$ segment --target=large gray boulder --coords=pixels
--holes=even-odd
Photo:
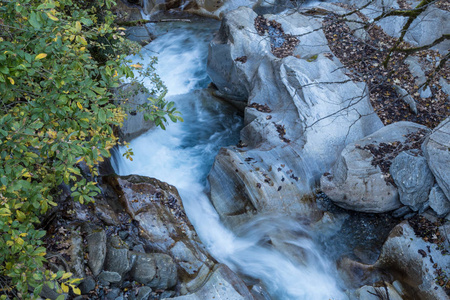
[[[216,299],[239,300],[252,300],[254,299],[248,289],[237,276],[237,275],[230,270],[227,266],[222,264],[217,266],[205,284],[197,291],[195,293],[183,296],[172,298],[170,299],[183,300],[195,300]]]
[[[439,284],[439,270],[444,271],[450,269],[450,256],[442,254],[440,248],[416,235],[412,227],[404,222],[394,228],[383,246],[382,251],[378,260],[374,265],[375,268],[389,271],[397,279],[418,299],[437,299],[448,299],[444,289]],[[441,234],[447,232],[449,228],[440,228]]]
[[[437,183],[449,200],[450,198],[450,117],[442,122],[439,126],[435,128],[429,138],[425,141],[423,149],[429,166],[435,177]]]
[[[279,212],[314,217],[315,211],[309,197],[322,173],[331,167],[346,144],[363,137],[382,127],[368,100],[368,94],[364,84],[352,82],[343,72],[341,63],[332,55],[318,20],[292,11],[278,15],[264,15],[265,19],[256,19],[258,15],[250,9],[242,7],[227,14],[224,18],[219,32],[210,45],[208,61],[208,73],[223,97],[249,104],[245,111],[245,126],[241,133],[242,147],[229,147],[221,150],[216,159],[209,176],[212,202],[226,224],[230,226],[235,226],[245,222],[256,213],[266,213]],[[268,25],[270,30],[283,29],[281,41],[262,29]],[[284,42],[282,48],[272,49],[271,44]]]
[[[448,299],[446,293],[448,278],[446,273],[450,266],[450,257],[445,250],[448,239],[449,225],[436,226],[435,220],[431,221],[424,218],[415,218],[401,223],[393,228],[382,247],[380,255],[376,262],[371,265],[363,264],[344,257],[338,264],[342,275],[348,284],[365,285],[351,293],[350,299],[369,300],[384,299],[420,299],[429,300]],[[374,298],[370,292],[374,292],[381,297]],[[389,294],[389,298],[386,295],[386,290]],[[375,282],[374,286],[370,287]]]
[[[412,45],[419,47],[432,44],[436,40],[446,34],[450,34],[450,12],[445,10],[440,9],[430,4],[426,10],[413,21],[405,36],[405,40]],[[433,48],[439,50],[443,54],[449,53],[450,45],[450,41],[447,39],[442,42]]]
[[[140,107],[145,104],[149,102],[148,98],[150,97],[150,94],[142,89],[141,85],[133,83],[135,84],[126,84],[121,90],[117,91],[117,97],[123,98],[127,98],[129,100],[122,102],[127,111],[127,116],[123,123],[123,126],[118,129],[119,137],[125,141],[129,141],[135,138],[144,133],[154,126],[154,122],[150,121],[146,121],[144,117],[144,113]]]
[[[395,157],[390,168],[390,173],[398,189],[400,202],[405,205],[408,205],[412,210],[417,211],[421,209],[427,200],[427,197],[434,183],[434,178],[428,166],[425,158],[417,153],[407,151],[403,151],[396,157]]]
[[[385,212],[399,208],[401,204],[398,198],[398,192],[396,187],[391,183],[389,183],[389,165],[396,156],[396,151],[401,147],[408,147],[408,137],[415,133],[419,134],[423,134],[429,130],[426,127],[415,123],[407,122],[399,122],[387,126],[364,138],[346,146],[337,162],[330,172],[321,177],[321,189],[328,196],[338,205],[344,208],[364,212],[373,212],[378,213]]]

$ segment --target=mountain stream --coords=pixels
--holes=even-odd
[[[256,219],[236,232],[232,232],[223,226],[207,195],[208,188],[207,175],[220,148],[238,143],[239,132],[243,125],[242,117],[232,108],[211,96],[206,89],[210,81],[206,71],[206,63],[208,44],[220,24],[215,21],[202,22],[161,24],[153,25],[158,37],[141,51],[143,58],[131,57],[134,63],[146,64],[153,55],[158,57],[157,72],[168,88],[167,100],[173,101],[185,120],[181,123],[169,124],[167,130],[153,129],[131,141],[130,145],[134,153],[133,161],[126,160],[122,155],[126,149],[122,147],[117,149],[113,156],[113,166],[119,175],[137,174],[156,178],[174,185],[178,189],[188,216],[209,252],[220,262],[226,264],[246,281],[262,285],[269,294],[271,299],[292,300],[310,300],[347,299],[333,261],[319,249],[327,248],[317,246],[315,235],[309,228],[290,218],[268,217]],[[276,249],[268,242],[267,237],[276,232],[280,242],[300,249],[301,257],[300,261]]]

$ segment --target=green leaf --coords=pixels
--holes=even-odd
[[[0,65],[0,72],[7,75],[10,74],[9,69],[6,65]]]
[[[28,20],[31,25],[36,29],[40,29],[42,27],[39,21],[38,22],[38,17],[36,13],[33,10],[30,15],[29,20]]]
[[[99,109],[98,113],[98,117],[101,122],[104,123],[106,122],[106,115],[104,110],[103,109]]]
[[[51,9],[55,8],[55,4],[51,2],[47,2],[49,3],[45,3],[40,5],[36,8],[38,10]]]

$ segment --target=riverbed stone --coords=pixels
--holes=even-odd
[[[392,212],[392,216],[396,218],[400,218],[406,216],[406,215],[411,213],[412,212],[409,206],[403,206],[399,208]]]
[[[128,272],[132,268],[129,259],[129,252],[127,244],[121,240],[118,236],[111,236],[108,242],[107,249],[107,253],[105,261],[105,271],[115,272],[122,276]]]
[[[111,288],[113,289],[109,290],[106,296],[106,300],[114,300],[119,297],[120,297],[121,291],[120,289],[116,287],[117,288]]]
[[[156,273],[156,265],[154,257],[150,254],[140,253],[131,252],[131,258],[133,262],[133,267],[130,273],[131,278],[139,283],[146,284],[149,282],[155,277]]]
[[[266,19],[278,22],[286,34],[301,36],[291,55],[276,57],[272,52],[270,38],[266,32],[260,35],[255,27],[256,13],[244,6],[225,15],[220,30],[210,45],[208,60],[208,73],[221,94],[234,100],[239,100],[249,105],[245,110],[245,126],[241,132],[241,145],[228,147],[221,150],[217,156],[208,178],[211,186],[211,201],[226,225],[236,227],[260,213],[281,213],[296,214],[315,219],[319,217],[310,197],[321,175],[331,167],[346,144],[363,137],[383,127],[368,101],[365,84],[352,82],[342,70],[342,65],[331,53],[320,23],[316,18],[290,11],[279,15],[263,15]],[[353,109],[345,110],[350,104]]]
[[[434,183],[434,178],[427,164],[426,159],[422,156],[410,151],[403,151],[396,157],[395,157],[390,168],[390,173],[399,191],[399,199],[402,204],[407,205],[413,210],[417,211],[422,208],[428,197],[427,197]]]
[[[80,284],[78,287],[79,287],[82,295],[87,294],[93,290],[94,290],[96,286],[96,282],[92,276],[87,276]]]
[[[146,286],[142,286],[139,290],[138,294],[136,299],[139,300],[147,300],[149,297],[152,291],[152,289],[150,287]]]
[[[435,177],[437,183],[449,200],[450,198],[450,124],[450,117],[446,118],[441,124],[433,130],[433,132],[424,143],[423,148],[426,159],[431,170]]]
[[[106,271],[102,271],[98,277],[98,278],[100,282],[111,283],[117,283],[121,281],[122,279],[121,275],[120,274],[116,272]]]
[[[149,282],[147,284],[149,287],[157,289],[165,289],[173,287],[177,282],[177,268],[172,258],[168,255],[159,253],[155,253],[152,258],[154,261],[156,269],[156,276]]]
[[[106,256],[106,232],[102,229],[97,229],[97,230],[86,236],[88,252],[89,256],[88,265],[94,276],[98,276],[103,268]]]
[[[411,111],[412,112],[417,115],[418,114],[417,105],[414,99],[406,90],[401,87],[397,85],[393,85],[394,89],[399,97],[404,103],[408,105]]]
[[[371,145],[376,149],[382,143],[387,144],[400,142],[405,144],[406,135],[414,133],[420,130],[429,131],[425,126],[410,122],[398,122],[387,126],[364,138],[346,146],[337,162],[330,172],[321,177],[321,189],[332,200],[338,205],[344,208],[358,211],[379,213],[393,210],[398,208],[402,205],[399,200],[397,188],[387,181],[389,174],[381,170],[380,167],[373,164],[374,156],[370,151],[364,148]],[[390,160],[387,155],[386,160]]]
[[[429,205],[437,215],[442,217],[450,213],[450,201],[445,195],[442,190],[438,185],[434,185],[430,192],[429,197]]]

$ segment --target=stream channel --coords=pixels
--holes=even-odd
[[[188,216],[209,252],[220,262],[226,264],[247,282],[261,284],[270,295],[270,299],[293,300],[309,299],[308,300],[348,299],[344,292],[346,288],[339,278],[335,264],[336,257],[323,242],[323,236],[334,236],[332,231],[325,232],[321,229],[315,231],[294,220],[279,217],[259,219],[233,233],[223,226],[207,195],[208,188],[207,175],[220,148],[235,144],[239,141],[239,132],[243,125],[243,120],[236,110],[211,96],[206,89],[210,81],[206,71],[206,62],[209,43],[220,24],[216,20],[203,22],[159,24],[152,25],[152,30],[159,37],[141,50],[143,58],[131,57],[134,63],[138,62],[145,65],[153,55],[158,57],[157,72],[168,88],[167,100],[174,101],[177,108],[182,114],[185,122],[167,125],[167,130],[153,129],[131,141],[130,145],[134,153],[133,161],[126,160],[121,154],[127,149],[119,148],[113,155],[113,166],[119,175],[137,174],[156,178],[174,185],[178,189]],[[279,239],[277,243],[295,247],[301,255],[301,259],[296,258],[287,251],[279,251],[268,242],[267,237],[276,232]]]

